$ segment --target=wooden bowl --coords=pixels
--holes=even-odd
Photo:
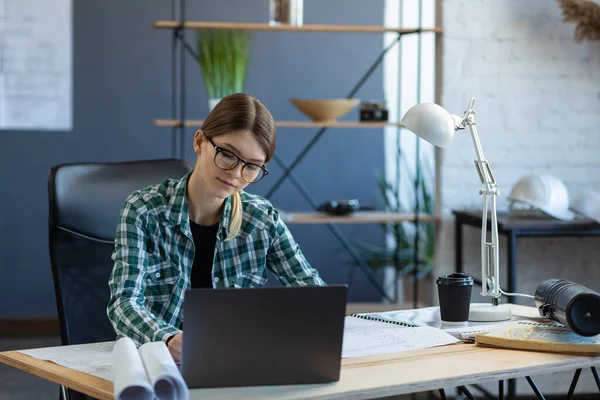
[[[360,101],[359,99],[308,99],[292,98],[290,100],[293,105],[304,114],[316,122],[334,122],[345,115],[358,105]]]

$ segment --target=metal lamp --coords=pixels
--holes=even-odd
[[[475,303],[470,306],[469,321],[494,321],[509,320],[511,316],[510,308],[505,305],[500,305],[500,296],[509,294],[501,290],[499,282],[499,260],[497,214],[496,209],[496,197],[499,193],[499,186],[495,179],[490,166],[484,157],[476,127],[473,106],[476,99],[472,98],[463,117],[451,114],[442,107],[433,103],[422,103],[415,105],[408,110],[401,121],[406,128],[421,138],[438,147],[444,148],[450,145],[454,137],[455,131],[469,128],[477,156],[475,165],[483,187],[479,192],[483,197],[481,252],[481,270],[482,282],[481,295],[492,297],[491,304],[483,303]],[[489,210],[491,214],[491,237],[488,241],[487,227]]]

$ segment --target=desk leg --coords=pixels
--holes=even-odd
[[[597,367],[591,367],[592,373],[594,377],[596,383],[599,390],[600,392],[600,377],[598,372],[596,368]]]
[[[508,393],[507,395],[509,400],[515,400],[516,398],[516,379],[513,378],[508,380]]]
[[[545,398],[544,396],[539,389],[534,381],[531,377],[527,376],[526,378],[531,387],[539,400],[545,400]]]
[[[457,220],[455,223],[455,272],[459,273],[462,272],[463,262],[463,239],[462,235],[463,231],[462,226],[462,222]]]
[[[517,259],[516,260],[517,239],[517,233],[512,231],[508,234],[507,257],[507,291],[510,293],[516,293],[516,265]],[[512,297],[508,297],[508,302],[514,303],[514,299]]]
[[[516,258],[517,238],[517,234],[511,230],[507,238],[508,243],[507,244],[507,291],[513,294],[516,290],[515,284],[516,280]],[[516,379],[508,379],[508,399],[512,400],[516,399]],[[512,297],[508,297],[508,303],[514,303],[514,299]]]
[[[503,400],[504,398],[504,381],[502,380],[500,381],[499,382],[499,389],[498,400]]]
[[[577,369],[574,376],[568,392],[567,399],[568,400],[570,400],[572,397],[580,376],[582,369]]]
[[[465,386],[459,386],[459,391],[469,400],[477,400]]]

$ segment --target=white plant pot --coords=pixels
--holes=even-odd
[[[213,112],[212,111],[217,104],[221,101],[221,98],[209,98],[208,102],[209,104],[209,112]]]

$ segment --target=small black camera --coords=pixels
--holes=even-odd
[[[364,122],[387,122],[389,117],[388,116],[388,111],[385,106],[383,102],[362,102],[360,106],[360,120]]]
[[[355,199],[351,199],[349,200],[329,201],[320,205],[317,210],[323,212],[334,215],[347,215],[352,213],[361,209],[359,200]]]

